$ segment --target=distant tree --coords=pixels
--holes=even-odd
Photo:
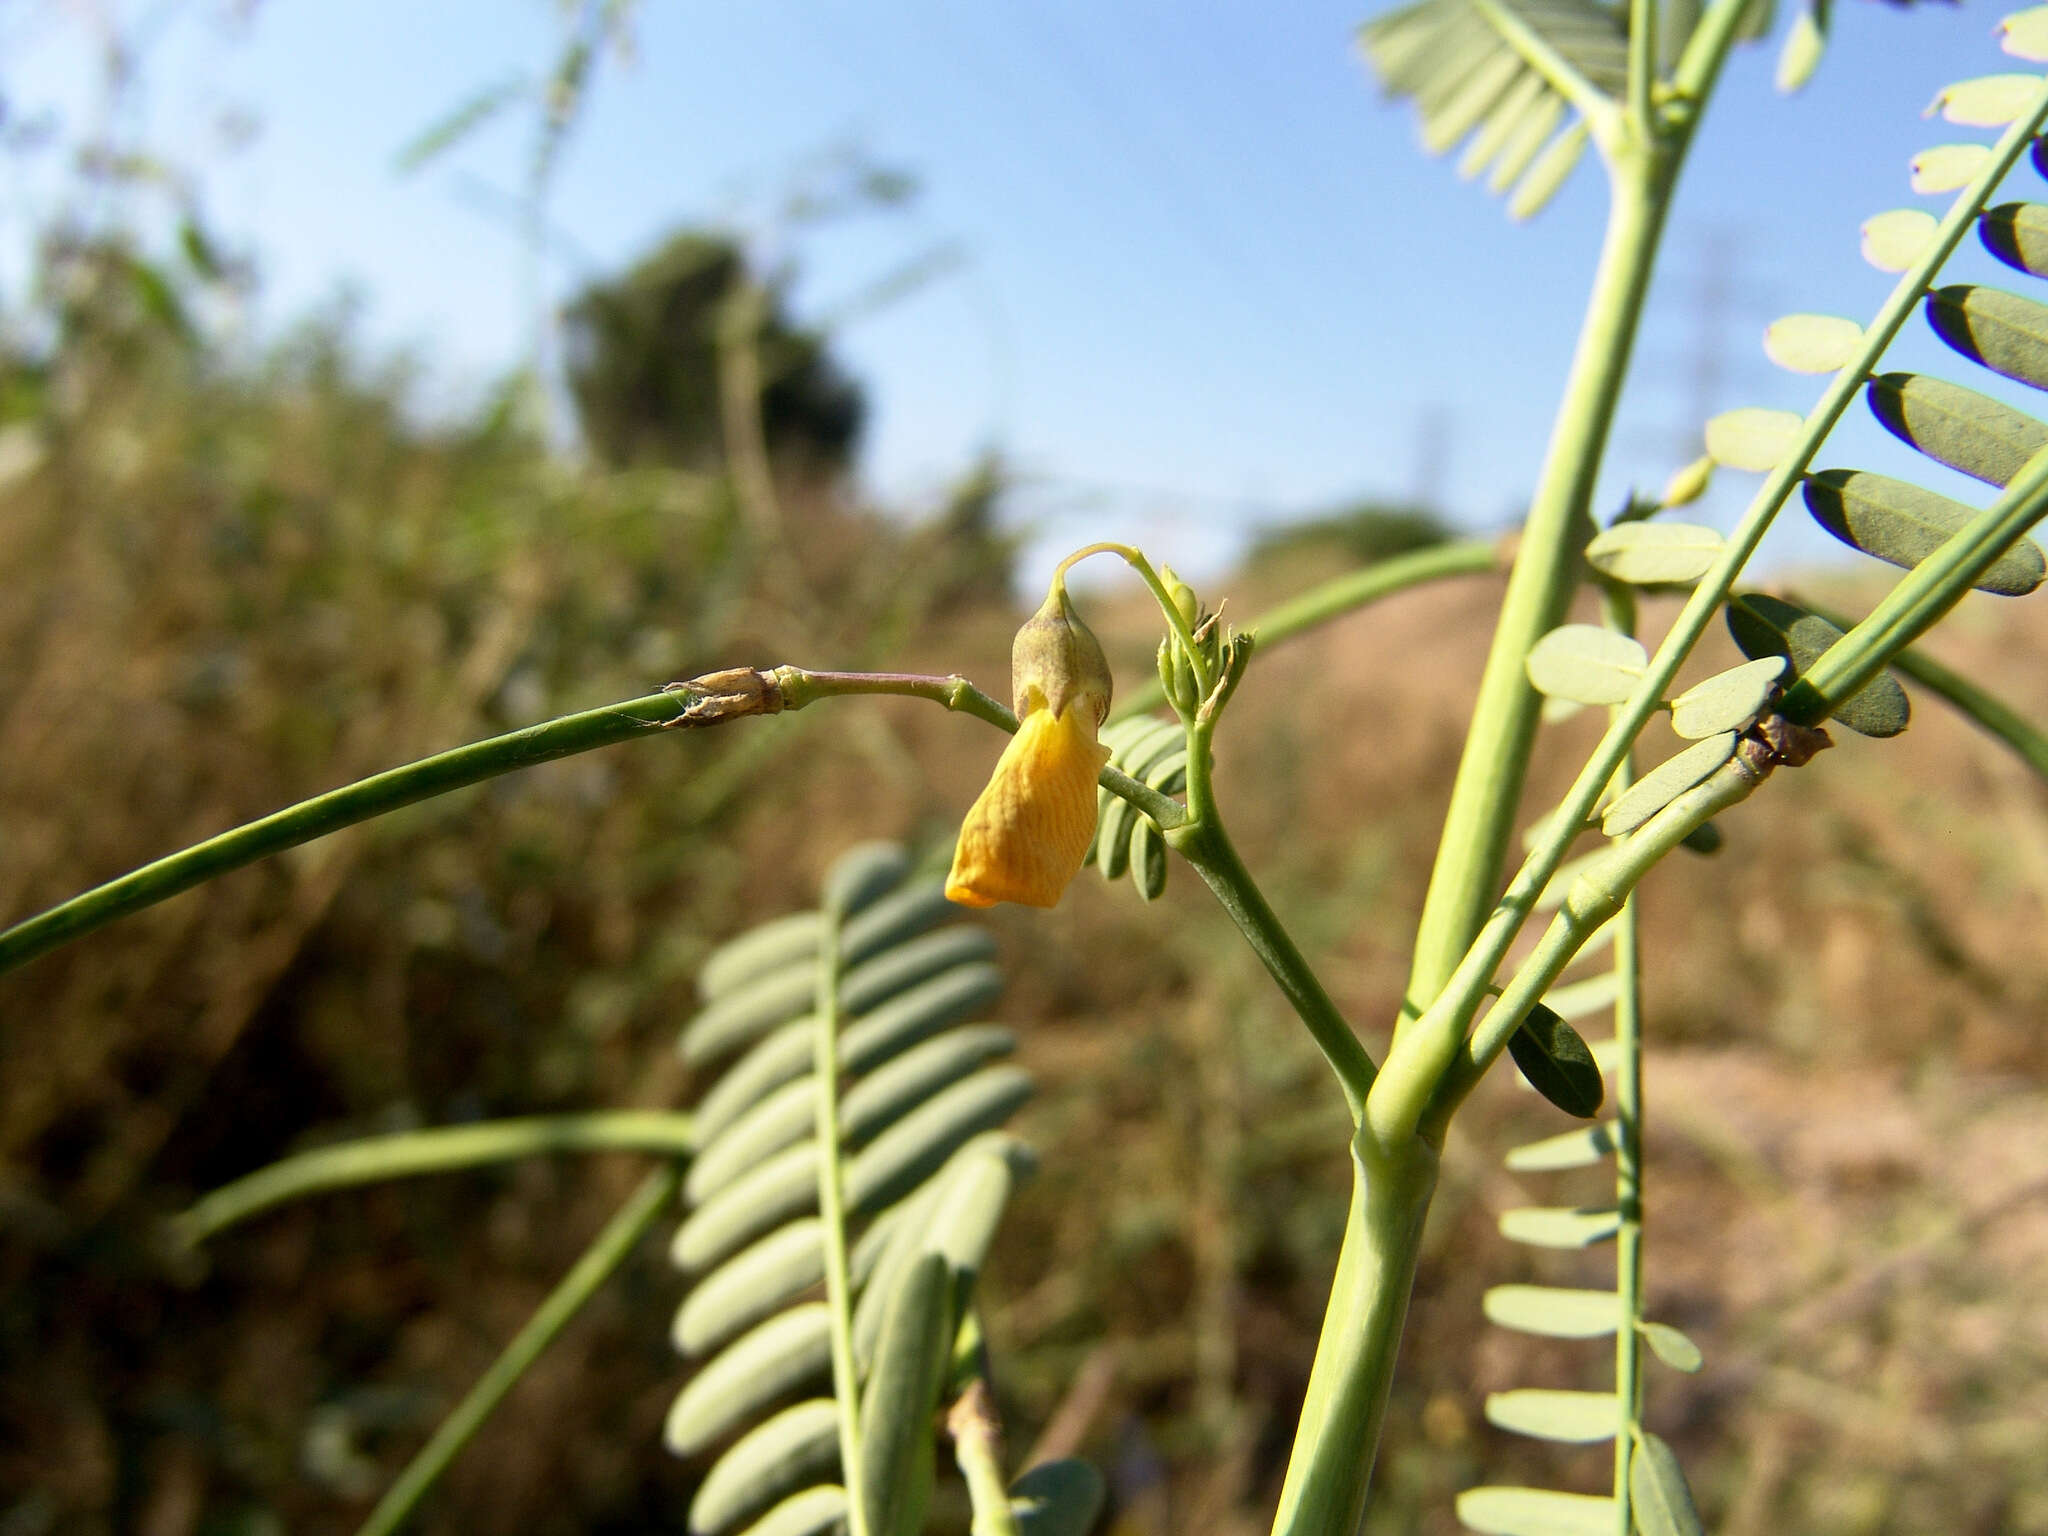
[[[1453,536],[1438,512],[1425,506],[1366,500],[1319,517],[1269,526],[1255,535],[1247,555],[1247,565],[1255,568],[1293,561],[1304,556],[1350,564],[1365,564],[1442,542]]]
[[[757,360],[763,431],[770,453],[830,471],[845,467],[856,445],[866,412],[862,391],[826,354],[822,337],[795,328],[784,313],[779,288],[758,282],[735,243],[722,235],[684,231],[616,279],[588,285],[564,310],[567,375],[586,440],[595,456],[613,465],[660,463],[696,470],[721,468],[726,453],[720,406],[721,348],[751,347]]]

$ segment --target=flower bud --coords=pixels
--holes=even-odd
[[[1082,703],[1095,727],[1107,717],[1112,695],[1112,674],[1099,642],[1074,610],[1062,581],[1056,581],[1044,604],[1018,631],[1012,647],[1013,706],[1021,721],[1039,707],[1048,708],[1055,717],[1065,714],[1070,704]]]

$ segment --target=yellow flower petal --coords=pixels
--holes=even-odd
[[[1098,774],[1111,753],[1096,742],[1096,723],[1091,703],[1078,699],[1057,716],[1047,707],[1028,712],[963,824],[946,890],[946,898],[963,905],[983,908],[1005,900],[1046,908],[1054,905],[1083,862],[1095,829]]]

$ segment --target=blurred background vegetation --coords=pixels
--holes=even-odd
[[[685,1104],[694,1091],[671,1048],[698,960],[723,937],[809,900],[820,870],[851,840],[890,835],[943,844],[997,749],[981,725],[896,700],[848,704],[575,758],[397,814],[155,907],[0,982],[0,1533],[347,1531],[635,1182],[628,1158],[561,1160],[310,1200],[223,1236],[196,1261],[162,1240],[162,1220],[203,1191],[295,1149],[381,1130],[552,1110]],[[52,228],[0,367],[0,919],[11,921],[177,846],[355,777],[461,742],[740,662],[960,670],[1001,694],[1016,603],[1000,458],[967,467],[942,514],[921,522],[865,501],[852,473],[865,397],[721,231],[687,230],[566,307],[564,363],[583,451],[551,441],[527,376],[458,417],[425,411],[405,362],[358,355],[345,310],[313,319],[255,359],[221,345],[208,313],[244,276],[188,221],[169,238]],[[2048,1061],[2044,797],[2027,773],[1927,703],[1901,741],[1850,741],[1741,810],[1719,855],[1661,872],[1647,892],[1651,1308],[1705,1347],[1703,1376],[1653,1378],[1651,1422],[1685,1453],[1711,1525],[1726,1534],[2048,1533]],[[1184,870],[1152,907],[1087,873],[1058,911],[996,915],[1038,1097],[1022,1125],[1045,1161],[1010,1216],[985,1293],[1014,1454],[1045,1438],[1108,1469],[1118,1534],[1263,1531],[1302,1390],[1344,1208],[1343,1111],[1311,1046]],[[1390,1016],[1497,584],[1479,579],[1407,596],[1258,661],[1235,709],[1220,778],[1249,861],[1368,1034]],[[1488,1329],[1479,1292],[1511,1279],[1598,1284],[1607,1255],[1540,1255],[1494,1236],[1503,1208],[1601,1198],[1599,1171],[1535,1182],[1502,1171],[1503,1150],[1564,1125],[1503,1078],[1486,1086],[1452,1138],[1383,1454],[1373,1532],[1450,1532],[1452,1492],[1478,1479],[1603,1487],[1608,1451],[1568,1455],[1488,1430],[1483,1394],[1513,1385],[1597,1386],[1604,1353]],[[423,1512],[422,1530],[676,1530],[698,1472],[659,1450],[658,1425],[682,1375],[665,1339],[679,1288],[652,1242],[513,1395]],[[1241,617],[1335,571],[1442,535],[1428,509],[1366,506],[1270,534],[1217,590]],[[2037,716],[2048,707],[2048,626],[1975,599],[1935,647]],[[1157,622],[1121,595],[1091,603],[1122,679],[1145,678]],[[1590,738],[1582,721],[1557,727],[1530,808],[1556,794]]]

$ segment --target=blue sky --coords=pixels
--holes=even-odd
[[[1363,496],[1433,489],[1462,523],[1494,528],[1513,514],[1537,466],[1597,246],[1605,191],[1591,159],[1535,224],[1510,226],[1496,201],[1420,151],[1409,111],[1380,101],[1351,44],[1365,11],[1351,4],[1169,6],[1158,0],[852,4],[850,0],[647,0],[631,64],[606,59],[557,181],[550,217],[565,237],[537,275],[497,202],[520,186],[533,119],[515,112],[410,177],[393,169],[399,148],[481,86],[546,70],[559,46],[557,12],[536,0],[267,1],[239,26],[192,6],[151,45],[136,106],[145,139],[198,171],[209,218],[260,265],[259,337],[354,285],[373,349],[409,348],[425,365],[422,405],[470,400],[530,345],[537,288],[559,298],[589,272],[616,269],[682,223],[736,222],[764,252],[799,264],[798,313],[824,315],[896,265],[943,244],[962,254],[950,274],[839,333],[838,352],[871,391],[865,482],[886,503],[927,507],[983,444],[999,447],[1027,479],[1014,511],[1034,529],[1033,562],[1093,537],[1129,537],[1191,571],[1217,570],[1251,526]],[[1904,167],[1914,150],[1974,135],[1919,116],[1943,83],[2009,67],[1989,35],[2000,9],[1843,3],[1832,48],[1809,91],[1786,101],[1769,89],[1774,46],[1742,51],[1700,137],[1653,298],[1605,493],[1660,482],[1680,461],[1701,402],[1807,407],[1818,386],[1773,371],[1757,343],[1770,317],[1801,308],[1867,316],[1891,283],[1857,259],[1857,225],[1872,212],[1913,202]],[[73,10],[45,6],[4,23],[16,106],[50,101],[74,130],[91,113],[87,37]],[[920,178],[914,208],[792,232],[774,214],[791,184],[846,145]],[[20,171],[0,210],[0,273],[16,273],[39,193]],[[1880,470],[1903,462],[1875,429],[1861,430],[1848,461]],[[214,125],[231,108],[260,124],[248,147],[225,153]],[[1702,514],[1725,524],[1749,490],[1731,483]],[[1703,309],[1723,338],[1702,354]]]

